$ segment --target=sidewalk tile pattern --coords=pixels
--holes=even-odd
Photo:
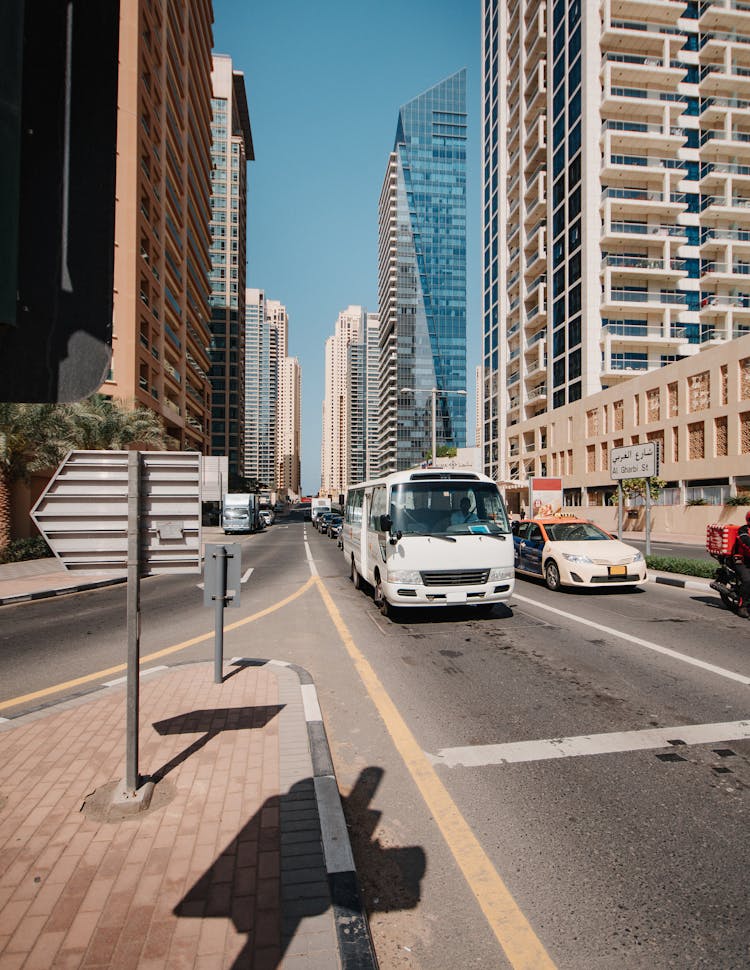
[[[220,686],[213,683],[213,664],[191,664],[170,669],[141,683],[140,772],[158,779],[151,808],[145,813],[109,822],[91,808],[107,785],[123,779],[125,763],[125,692],[116,687],[0,726],[0,968],[50,968],[170,970],[234,967],[255,970],[327,970],[340,967],[322,849],[305,721],[298,679],[292,670],[268,665],[235,668]]]

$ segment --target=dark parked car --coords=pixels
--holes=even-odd
[[[320,514],[317,519],[315,524],[318,531],[325,535],[328,523],[333,516],[333,513],[329,512]]]
[[[343,518],[338,515],[334,515],[330,520],[327,527],[327,533],[330,538],[338,538],[341,533],[343,525]]]

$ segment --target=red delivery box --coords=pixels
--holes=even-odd
[[[707,526],[706,539],[706,548],[709,553],[713,555],[727,555],[731,553],[734,547],[739,526],[734,524],[712,524]]]

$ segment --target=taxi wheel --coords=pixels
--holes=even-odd
[[[548,588],[553,591],[557,591],[561,588],[561,584],[559,570],[556,564],[553,560],[549,560],[546,564],[544,572],[545,581]]]
[[[361,584],[361,580],[360,575],[357,570],[355,564],[354,557],[352,557],[351,562],[351,569],[350,574],[351,580],[355,589],[360,589]]]

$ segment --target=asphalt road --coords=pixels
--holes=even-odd
[[[338,627],[315,587],[280,610],[225,637],[225,656],[274,657],[298,663],[311,671],[317,685],[381,967],[431,970],[519,966],[524,944],[492,905],[499,881],[555,964],[573,970],[620,968],[740,968],[750,963],[747,896],[750,741],[736,739],[747,731],[750,672],[750,624],[727,612],[712,591],[683,590],[649,584],[642,590],[552,593],[535,581],[519,580],[510,606],[481,619],[468,609],[405,614],[397,622],[381,617],[366,590],[354,591],[337,545],[300,521],[283,520],[264,533],[243,539],[243,568],[254,567],[239,610],[226,611],[228,624],[298,591],[311,575],[306,548],[338,615]],[[2,609],[0,631],[0,701],[118,664],[124,655],[125,590],[107,589]],[[206,642],[153,661],[167,663],[212,656],[212,611],[203,607],[197,577],[160,577],[143,582],[143,655],[207,634]],[[418,771],[424,753],[431,770]],[[39,704],[29,700],[10,713]]]

